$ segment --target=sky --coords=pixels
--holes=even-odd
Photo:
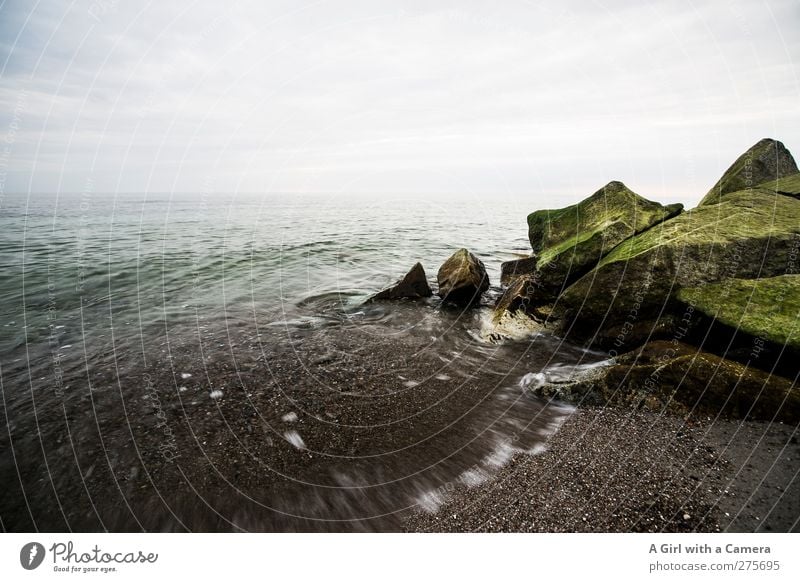
[[[46,1],[0,0],[0,193],[82,192],[335,193],[375,196],[459,194],[530,197],[546,208],[580,200],[613,179],[649,198],[694,206],[736,157],[764,136],[777,138],[800,154],[800,4],[797,0],[667,1],[367,1],[241,0],[181,2],[102,0]]]

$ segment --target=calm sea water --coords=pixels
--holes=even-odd
[[[493,285],[486,299],[487,306],[499,294],[499,263],[529,252],[525,216],[537,207],[548,205],[518,197],[516,200],[476,196],[377,197],[343,195],[57,195],[5,196],[0,214],[0,361],[6,430],[2,477],[7,490],[2,503],[6,528],[37,528],[36,506],[59,507],[66,525],[53,521],[52,528],[146,528],[137,517],[113,521],[94,501],[84,515],[65,509],[62,499],[92,494],[86,475],[107,466],[123,498],[119,466],[133,482],[140,473],[144,444],[133,439],[136,455],[114,445],[126,426],[152,415],[154,397],[160,413],[170,395],[149,395],[140,373],[167,362],[178,379],[172,390],[183,422],[192,430],[218,413],[228,394],[209,372],[203,385],[191,385],[200,370],[183,371],[181,367],[222,361],[219,368],[241,372],[236,355],[250,348],[254,362],[267,352],[277,354],[290,337],[290,356],[274,356],[272,384],[303,384],[306,372],[280,374],[281,358],[327,357],[325,328],[338,329],[338,343],[368,328],[363,340],[352,339],[352,350],[369,349],[370,334],[406,345],[436,362],[453,362],[462,357],[457,373],[486,385],[487,374],[499,378],[491,398],[470,406],[471,424],[483,438],[463,442],[466,428],[425,445],[437,469],[423,478],[407,459],[379,470],[415,476],[401,491],[383,494],[380,502],[339,503],[283,487],[283,514],[316,506],[319,519],[348,519],[416,504],[435,511],[436,484],[452,482],[459,474],[481,475],[513,450],[498,450],[501,433],[531,429],[523,449],[535,449],[565,410],[544,412],[541,404],[522,398],[518,379],[556,360],[558,363],[576,363],[585,355],[554,338],[541,337],[532,361],[530,341],[511,346],[485,346],[478,334],[489,307],[464,312],[442,309],[435,299],[416,306],[376,306],[370,309],[359,307],[366,297],[402,276],[417,260],[423,263],[431,281],[439,266],[456,249],[465,246],[485,261]],[[370,384],[368,356],[329,367],[325,383],[334,377]],[[346,468],[324,468],[338,483],[373,483],[372,465],[359,464],[358,475],[345,476]],[[305,435],[294,430],[275,433],[285,437],[288,452],[311,449],[302,439],[313,440],[311,427]],[[179,526],[148,525],[147,529],[219,529],[220,525],[183,518]],[[145,437],[174,438],[171,429],[152,419],[143,425]],[[102,404],[103,385],[114,385],[119,399]],[[297,412],[274,411],[276,422],[292,423]],[[244,519],[253,529],[295,528]],[[24,467],[26,458],[46,467],[45,476]],[[394,381],[410,387],[419,384],[398,372]],[[242,388],[248,399],[266,380]],[[451,372],[436,374],[439,383],[453,382]],[[313,475],[322,469],[302,465],[303,475]],[[193,413],[189,405],[218,407]],[[332,419],[338,404],[324,411]],[[15,506],[25,517],[14,517]]]
[[[51,338],[51,323],[58,329],[56,343],[80,345],[98,330],[139,335],[145,327],[161,321],[190,322],[198,315],[229,313],[239,316],[255,312],[271,316],[288,312],[302,299],[325,292],[340,291],[354,294],[354,302],[400,277],[417,259],[422,261],[432,279],[445,258],[461,245],[472,249],[486,264],[494,284],[498,281],[500,262],[528,252],[525,217],[534,204],[521,199],[503,200],[456,197],[374,198],[337,195],[276,196],[240,195],[56,195],[6,196],[0,216],[0,259],[3,269],[1,300],[4,356],[27,344],[28,350]]]
[[[184,325],[191,333],[199,320],[249,319],[265,325],[310,316],[297,308],[310,298],[340,293],[335,299],[356,306],[368,295],[393,282],[420,259],[432,280],[439,266],[456,248],[467,246],[485,262],[493,284],[499,284],[499,263],[528,252],[525,217],[531,206],[521,199],[501,200],[456,197],[370,198],[338,195],[272,196],[244,195],[122,195],[118,194],[7,196],[0,217],[0,263],[4,272],[0,289],[0,352],[6,365],[22,358],[33,376],[49,374],[52,353],[95,352],[112,342],[136,344],[146,352],[152,333],[161,334],[164,324]]]

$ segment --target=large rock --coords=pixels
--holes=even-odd
[[[375,294],[369,301],[380,300],[391,300],[408,298],[413,299],[432,297],[432,292],[427,280],[423,266],[418,262],[412,268],[403,278],[394,285]]]
[[[556,210],[541,210],[528,215],[529,237],[534,252],[537,257],[535,281],[544,291],[556,294],[564,287],[587,272],[604,256],[625,239],[647,230],[660,223],[679,214],[683,208],[681,204],[665,206],[646,199],[631,191],[622,182],[612,181],[590,197],[575,205]]]
[[[688,306],[692,306],[696,313],[701,313],[744,334],[796,350],[800,349],[800,274],[790,274],[780,276],[758,279],[730,279],[717,283],[713,283],[682,289],[677,293],[677,298]]]
[[[800,274],[788,274],[780,276],[757,279],[732,279],[681,289],[676,296],[682,312],[691,314],[691,320],[686,327],[686,342],[704,346],[707,351],[769,371],[791,377],[796,375],[800,358]]]
[[[736,160],[700,202],[700,206],[715,204],[719,203],[727,194],[749,189],[765,183],[798,173],[798,168],[791,154],[782,143],[773,139],[766,138],[761,140],[749,149]]]
[[[598,366],[578,367],[570,374],[565,375],[561,369],[529,375],[524,382],[528,391],[538,397],[591,405],[644,408],[657,412],[669,411],[680,414],[692,413],[796,423],[800,420],[800,389],[787,379],[706,353],[678,341],[655,341]]]
[[[780,194],[790,196],[796,198],[800,198],[800,173],[780,178],[770,182],[765,183],[760,186],[761,188],[773,191]]]
[[[482,294],[489,288],[489,279],[483,263],[473,254],[463,248],[454,253],[440,268],[437,275],[439,288],[438,293],[444,300],[463,305],[469,305],[479,302]]]
[[[682,289],[735,278],[750,279],[783,275],[795,269],[800,235],[800,201],[768,190],[756,189],[725,195],[719,203],[699,207],[663,223],[623,242],[601,260],[595,268],[568,288],[559,298],[554,313],[561,318],[560,332],[588,340],[590,344],[622,353],[652,338],[680,332],[687,314],[678,308],[674,296]]]

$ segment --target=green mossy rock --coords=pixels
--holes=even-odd
[[[701,201],[699,206],[716,204],[723,200],[727,194],[745,190],[788,176],[798,173],[798,168],[791,154],[784,144],[773,139],[765,138],[760,141],[749,149],[736,160]]]
[[[540,287],[555,294],[566,284],[587,272],[605,255],[624,240],[679,214],[684,206],[680,204],[665,206],[646,199],[633,192],[620,182],[614,180],[580,203],[562,209],[537,211],[528,216],[529,238],[536,257],[536,281]]]
[[[734,278],[749,279],[778,276],[793,272],[791,256],[796,256],[800,234],[800,201],[763,188],[728,194],[718,204],[701,206],[663,223],[623,242],[601,260],[595,268],[573,284],[557,300],[555,313],[562,318],[561,332],[588,339],[590,344],[613,348],[620,353],[644,342],[655,332],[656,337],[675,328],[667,313],[674,296],[682,289]]]
[[[752,336],[794,349],[800,349],[800,274],[791,274],[774,277],[757,279],[730,279],[720,282],[682,289],[677,293],[677,298],[707,316]]]
[[[759,187],[770,190],[780,194],[800,198],[800,173],[798,173],[765,183]]]
[[[545,371],[542,380],[527,389],[540,398],[562,400],[580,404],[641,408],[657,412],[667,411],[683,415],[697,414],[796,423],[800,418],[800,390],[788,379],[721,358],[676,341],[652,341],[634,351],[621,355],[607,365],[578,371],[566,380],[550,381]]]

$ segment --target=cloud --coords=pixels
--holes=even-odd
[[[219,191],[448,192],[507,192],[578,199],[611,179],[620,179],[645,196],[695,202],[738,154],[761,137],[774,136],[800,148],[798,61],[800,13],[794,1],[713,3],[659,2],[632,6],[625,1],[596,5],[523,2],[263,2],[125,3],[112,0],[60,4],[8,2],[0,9],[0,129],[8,127],[22,96],[25,104],[12,145],[5,191],[79,191],[90,178],[98,191],[194,191],[211,182]]]

